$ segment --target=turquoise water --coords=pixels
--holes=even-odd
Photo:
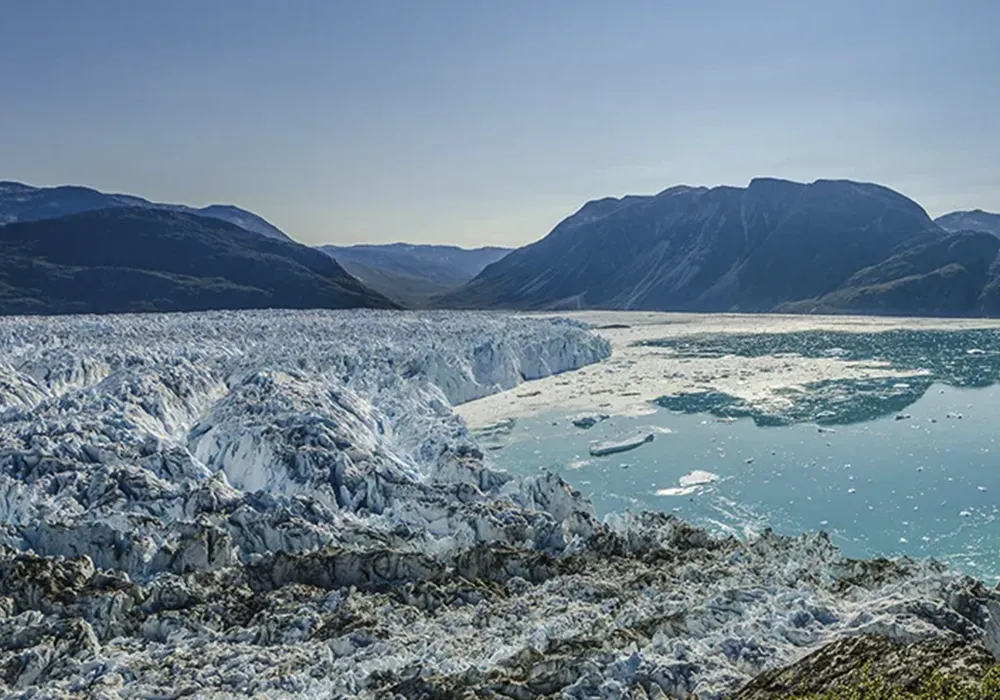
[[[736,418],[661,408],[643,417],[613,417],[587,430],[574,427],[566,415],[558,412],[516,422],[510,432],[482,438],[498,466],[525,475],[548,469],[557,472],[591,498],[599,514],[646,509],[673,512],[694,523],[742,536],[770,527],[787,534],[825,529],[849,557],[892,556],[934,557],[987,581],[1000,578],[1000,525],[997,521],[1000,490],[1000,448],[996,443],[1000,401],[1000,385],[976,389],[934,382],[920,387],[920,395],[903,404],[905,414],[885,414],[884,408],[831,428],[805,421],[763,428],[752,416]],[[655,432],[655,440],[631,452],[598,458],[588,455],[590,442],[620,439],[643,431]],[[716,474],[719,480],[684,490],[679,488],[679,480],[696,469]],[[657,495],[663,489],[673,490],[674,495]]]

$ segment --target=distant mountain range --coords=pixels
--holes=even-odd
[[[500,259],[510,252],[508,248],[490,247],[467,249],[451,246],[394,243],[385,245],[359,245],[343,247],[328,245],[318,248],[333,257],[351,274],[371,288],[402,305],[411,308],[432,306],[436,297],[455,290],[471,280],[488,265]]]
[[[0,181],[0,225],[12,223],[42,220],[103,209],[127,207],[149,208],[188,213],[226,221],[246,230],[274,238],[290,240],[281,230],[255,214],[231,205],[210,205],[199,209],[177,204],[156,203],[133,195],[104,193],[94,189],[78,186],[36,187],[17,182]]]
[[[745,188],[675,186],[656,195],[595,199],[561,222],[545,238],[517,250],[403,244],[305,247],[253,212],[222,204],[195,208],[72,186],[44,188],[0,181],[0,313],[54,313],[283,307],[302,308],[467,308],[545,310],[593,308],[692,311],[852,312],[889,314],[1000,315],[1000,215],[976,210],[949,213],[932,221],[918,203],[881,185],[840,180],[821,180],[808,184],[758,177]]]
[[[761,177],[745,187],[672,187],[657,195],[602,199],[587,203],[541,240],[515,251],[488,267],[467,285],[436,300],[439,305],[460,308],[557,309],[596,308],[695,311],[771,311],[933,314],[994,314],[1000,312],[997,295],[1000,266],[997,262],[997,231],[989,229],[990,216],[978,212],[956,213],[933,221],[916,202],[879,184],[826,180],[806,184]]]

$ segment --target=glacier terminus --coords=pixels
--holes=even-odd
[[[488,313],[341,311],[218,312],[207,313],[9,318],[0,327],[0,693],[9,698],[267,697],[272,698],[724,698],[754,677],[840,638],[875,633],[904,643],[940,638],[968,640],[1000,652],[1000,593],[931,561],[847,559],[821,531],[788,538],[769,531],[745,540],[716,536],[663,513],[620,513],[598,519],[588,500],[554,473],[523,477],[497,469],[453,407],[518,385],[608,360],[612,345],[579,321]]]

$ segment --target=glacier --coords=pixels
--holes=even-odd
[[[426,697],[723,698],[759,672],[790,662],[836,637],[875,633],[906,642],[950,635],[1000,651],[1000,593],[932,562],[845,559],[822,532],[786,537],[767,532],[750,540],[719,538],[662,513],[624,513],[599,521],[581,494],[553,473],[521,478],[495,469],[453,407],[536,380],[609,360],[612,345],[578,321],[479,313],[299,312],[263,311],[6,319],[0,330],[0,696],[14,698],[262,697],[413,698]]]

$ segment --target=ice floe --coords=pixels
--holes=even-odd
[[[655,437],[652,432],[646,432],[620,440],[600,442],[591,445],[589,451],[592,456],[599,457],[630,451],[638,448],[653,441]]]
[[[583,429],[588,429],[601,422],[607,420],[610,416],[607,414],[598,413],[596,414],[583,414],[572,417],[571,422],[575,427]]]

